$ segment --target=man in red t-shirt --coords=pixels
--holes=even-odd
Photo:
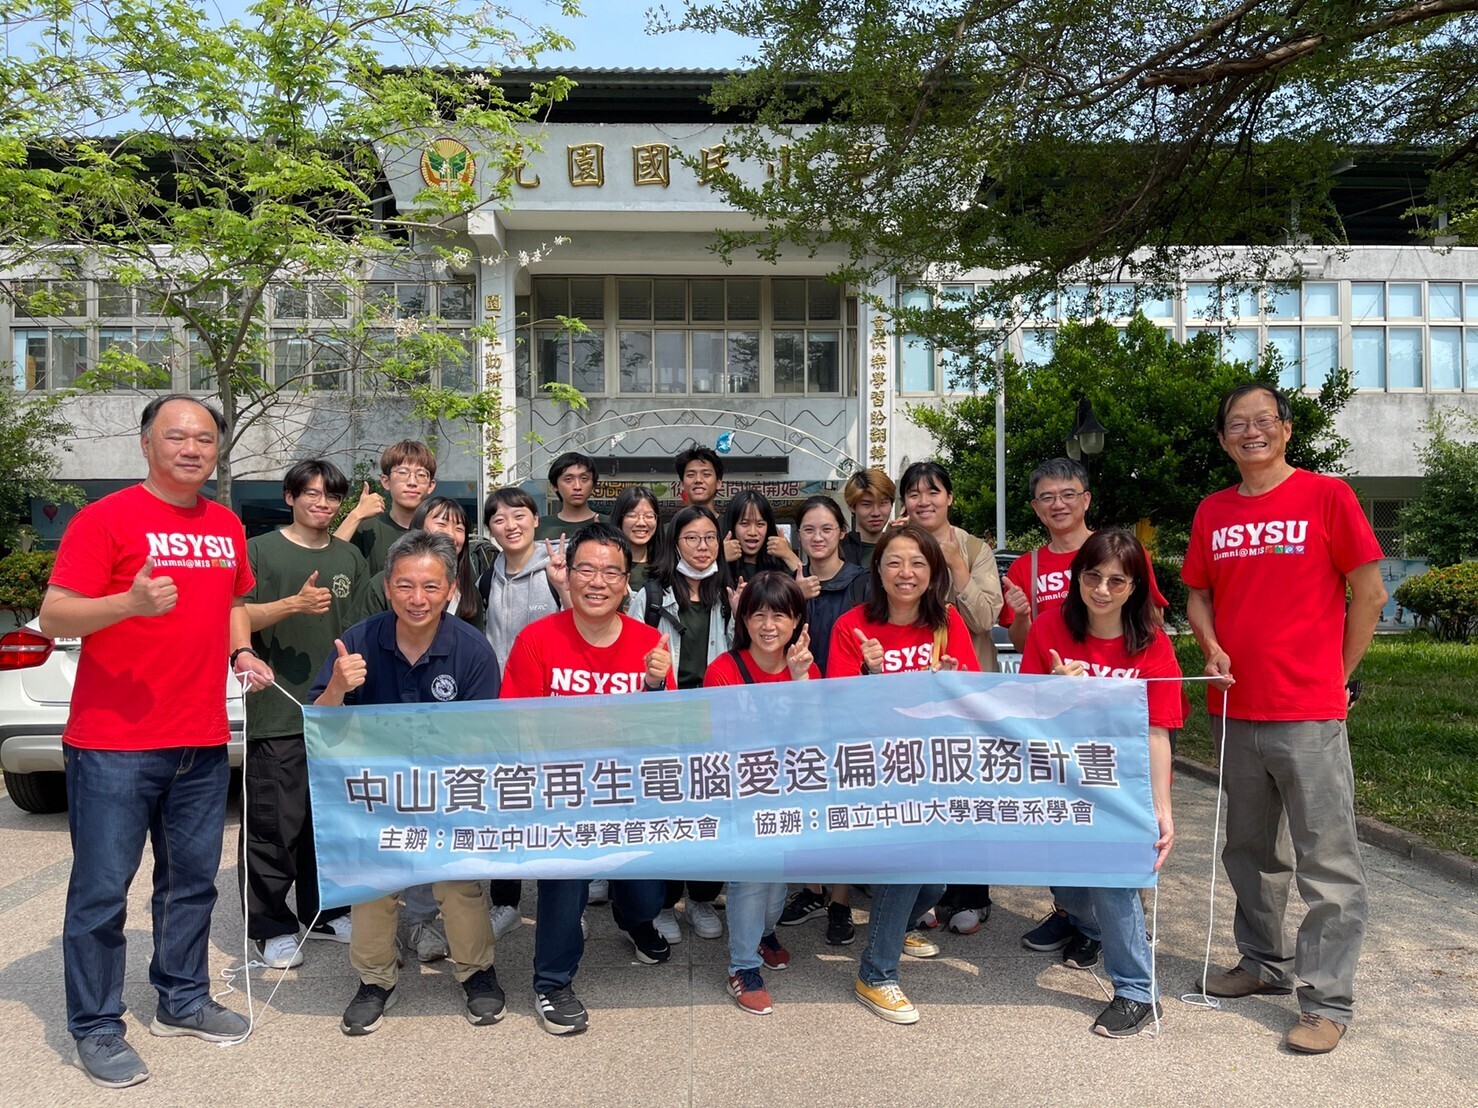
[[[247,1022],[211,1000],[207,963],[209,930],[222,844],[228,778],[224,661],[253,689],[272,683],[273,671],[250,650],[250,628],[242,598],[253,586],[242,525],[230,510],[198,494],[214,473],[225,419],[195,397],[172,395],[154,399],[142,412],[141,447],[149,472],[143,483],[106,497],[79,512],[64,535],[39,617],[44,634],[83,638],[64,741],[71,841],[74,853],[62,936],[69,1031],[77,1042],[78,1063],[97,1085],[122,1088],[146,1080],[149,1070],[124,1038],[125,914],[129,885],[140,864],[146,837],[154,846],[154,953],[149,976],[160,997],[150,1033],[224,1041],[246,1035]]]
[[[1352,1016],[1353,981],[1366,923],[1367,894],[1353,811],[1354,787],[1345,722],[1350,699],[1346,686],[1369,644],[1387,594],[1378,567],[1381,550],[1352,490],[1343,482],[1291,467],[1284,454],[1294,429],[1287,399],[1265,384],[1248,384],[1233,390],[1221,402],[1216,423],[1219,442],[1239,467],[1240,484],[1208,496],[1197,509],[1183,571],[1191,626],[1207,660],[1206,671],[1226,693],[1223,775],[1228,800],[1227,839],[1222,858],[1238,901],[1233,931],[1242,957],[1238,965],[1199,984],[1210,995],[1236,998],[1260,993],[1287,994],[1297,985],[1302,1016],[1284,1040],[1289,1050],[1323,1054],[1336,1048]],[[1289,878],[1295,872],[1302,898],[1310,907],[1291,945],[1283,928]],[[1222,714],[1222,695],[1211,691],[1207,707]]]
[[[676,688],[668,637],[644,623],[622,615],[631,565],[630,547],[621,531],[607,523],[586,524],[570,541],[568,552],[570,607],[529,624],[515,638],[503,671],[500,698],[516,698],[638,693]],[[539,880],[535,934],[534,969],[535,1011],[544,1029],[553,1034],[579,1033],[588,1027],[588,1013],[571,986],[585,949],[580,917],[586,906],[589,884],[586,880]],[[668,961],[671,948],[651,923],[663,906],[666,883],[660,880],[611,880],[609,898],[616,924],[632,940],[637,958],[648,965]]]

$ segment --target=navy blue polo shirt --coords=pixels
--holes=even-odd
[[[500,673],[493,649],[484,635],[454,615],[443,615],[430,648],[413,666],[396,646],[396,616],[392,610],[371,616],[349,628],[340,637],[351,654],[361,654],[366,661],[367,674],[365,683],[345,696],[345,705],[468,701],[497,699],[500,688]],[[333,651],[324,662],[305,701],[312,704],[324,691],[331,678],[338,650]]]

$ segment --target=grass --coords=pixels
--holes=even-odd
[[[1423,633],[1376,637],[1357,674],[1363,681],[1363,696],[1351,711],[1348,727],[1355,778],[1357,811],[1417,834],[1444,848],[1478,858],[1478,646],[1438,642]],[[1192,715],[1178,743],[1178,752],[1211,766],[1217,765],[1203,694],[1191,689]],[[1187,635],[1174,638],[1183,671],[1189,675],[1203,672],[1204,660],[1193,638]]]

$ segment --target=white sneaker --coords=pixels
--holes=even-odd
[[[505,905],[495,905],[490,908],[489,917],[495,937],[499,938],[522,925],[523,921],[519,907]]]
[[[261,960],[270,968],[283,969],[295,968],[303,963],[304,959],[296,934],[275,936],[260,943]]]
[[[321,920],[310,927],[307,933],[307,938],[331,941],[347,944],[351,941],[351,918],[348,913],[329,920]]]
[[[722,923],[713,907],[710,903],[688,899],[685,903],[685,912],[690,926],[698,937],[706,939],[717,939],[722,937],[723,933]]]
[[[589,882],[588,905],[599,905],[607,903],[609,899],[609,883],[607,879],[597,879]]]
[[[436,920],[413,923],[409,930],[410,945],[419,961],[423,963],[431,963],[449,957],[449,947],[443,930]]]
[[[682,942],[682,933],[677,918],[675,910],[670,908],[663,908],[653,920],[653,925],[659,934],[670,944],[676,944]]]

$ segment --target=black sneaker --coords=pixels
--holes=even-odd
[[[671,947],[668,941],[659,933],[650,921],[639,925],[626,932],[627,937],[633,942],[636,956],[641,962],[650,965],[660,964],[668,961],[671,953]]]
[[[1163,1017],[1163,1009],[1159,1006],[1116,995],[1111,1002],[1098,1017],[1092,1028],[1094,1033],[1106,1037],[1129,1037],[1141,1033],[1147,1024],[1152,1024],[1157,1016]]]
[[[361,983],[359,990],[344,1013],[341,1029],[346,1035],[355,1036],[367,1035],[377,1030],[382,1025],[384,1013],[393,1005],[396,995],[394,987],[387,989],[369,984]]]
[[[826,911],[827,903],[823,894],[812,892],[809,888],[803,887],[793,894],[783,910],[779,920],[780,925],[798,925]]]
[[[1036,927],[1021,937],[1021,944],[1028,949],[1044,952],[1053,952],[1061,950],[1076,938],[1082,937],[1065,912],[1053,908],[1040,922]]]
[[[149,1071],[140,1057],[120,1034],[105,1034],[76,1040],[78,1064],[93,1083],[105,1088],[123,1088],[141,1083],[149,1078]]]
[[[462,986],[467,997],[466,1012],[468,1022],[475,1026],[486,1026],[496,1023],[504,1014],[506,1007],[505,993],[499,984],[493,966],[475,973],[463,982]]]
[[[1088,969],[1098,963],[1102,943],[1079,933],[1064,949],[1062,957],[1064,962],[1068,967],[1078,969]]]
[[[558,1035],[583,1032],[588,1026],[588,1012],[569,986],[551,989],[548,993],[536,993],[535,1012],[546,1031]]]
[[[826,941],[829,945],[840,946],[849,945],[855,940],[855,929],[852,919],[850,907],[844,904],[832,903],[827,906],[827,918]]]

